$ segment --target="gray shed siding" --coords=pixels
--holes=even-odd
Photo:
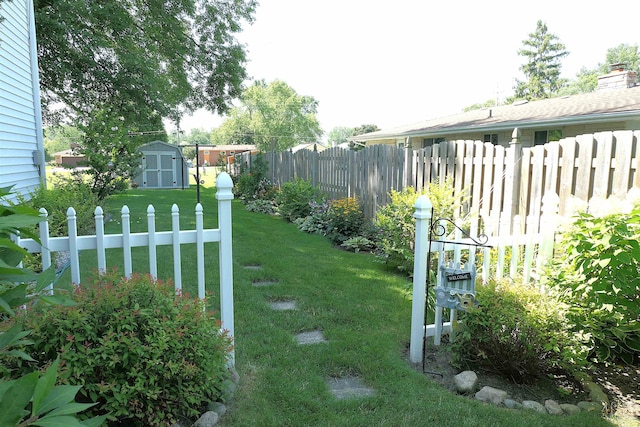
[[[141,169],[140,173],[133,180],[139,188],[189,188],[189,171],[185,160],[179,147],[160,141],[154,141],[139,147],[138,150],[143,156]]]
[[[0,3],[0,14],[4,19],[0,24],[0,187],[14,186],[14,191],[27,195],[38,187],[45,176],[45,169],[37,58],[33,12],[33,4],[31,0],[14,0]]]

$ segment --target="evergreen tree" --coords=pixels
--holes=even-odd
[[[560,78],[561,64],[561,59],[569,54],[556,35],[549,33],[547,25],[539,19],[535,33],[529,33],[529,38],[523,41],[524,47],[518,51],[519,55],[525,57],[528,61],[520,68],[528,80],[524,81],[517,81],[515,89],[515,99],[533,100],[551,97],[559,91],[566,82]]]

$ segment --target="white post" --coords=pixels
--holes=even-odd
[[[106,272],[106,256],[104,236],[104,217],[102,208],[99,206],[94,210],[96,233],[96,245],[97,251],[98,273],[99,274]]]
[[[421,195],[417,200],[414,206],[416,210],[414,214],[416,221],[415,249],[414,260],[412,316],[411,327],[410,352],[410,359],[412,363],[417,363],[421,361],[423,352],[423,339],[425,331],[425,311],[427,268],[428,240],[431,215],[432,205],[427,195]]]
[[[218,201],[218,225],[220,232],[219,262],[220,266],[220,300],[221,326],[223,330],[227,330],[232,340],[234,336],[233,279],[232,238],[232,227],[231,204],[233,197],[233,182],[230,176],[225,172],[223,172],[217,177],[216,184],[217,191],[215,196]],[[233,350],[230,356],[230,365],[234,367],[235,361],[235,355]]]
[[[172,239],[173,249],[174,271],[174,282],[176,293],[180,293],[182,289],[181,276],[181,261],[180,238],[179,209],[177,204],[172,204]]]
[[[205,299],[205,274],[204,251],[204,237],[203,214],[203,208],[201,204],[197,203],[195,211],[196,219],[196,239],[197,261],[197,272],[198,294],[199,299]]]
[[[51,265],[51,253],[49,249],[49,238],[48,215],[48,211],[44,208],[39,208],[40,215],[43,219],[39,224],[39,229],[41,249],[42,267],[43,271],[47,270]],[[53,282],[45,288],[45,292],[50,295],[53,294]]]
[[[123,251],[124,265],[124,272],[126,277],[130,278],[132,274],[132,263],[130,227],[130,212],[128,206],[124,205],[121,210],[122,226]]]
[[[69,207],[67,211],[68,232],[69,242],[70,259],[71,277],[72,283],[76,286],[80,285],[79,255],[77,241],[77,225],[76,212],[73,207]]]
[[[157,279],[157,260],[155,232],[155,210],[153,206],[149,203],[147,210],[147,219],[148,239],[149,261],[149,271],[151,276]]]

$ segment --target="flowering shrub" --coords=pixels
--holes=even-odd
[[[340,244],[350,238],[358,235],[364,225],[365,219],[361,206],[356,198],[342,198],[344,199],[331,200],[327,214],[328,223],[326,235],[334,244]]]
[[[294,222],[302,232],[312,233],[326,235],[328,227],[328,218],[329,202],[325,200],[318,201],[314,200],[309,201],[310,210],[310,214],[303,218],[297,218]]]
[[[205,303],[199,300],[176,295],[172,286],[147,276],[135,275],[129,279],[125,279],[112,272],[95,279],[95,283],[83,284],[74,295],[77,305],[70,307],[47,307],[26,317],[24,321],[33,331],[31,335],[33,342],[31,356],[42,365],[49,363],[60,354],[62,381],[72,385],[84,385],[80,393],[86,399],[99,402],[91,411],[97,415],[109,412],[109,416],[130,425],[167,425],[180,419],[198,416],[208,403],[224,398],[223,383],[229,375],[226,365],[231,343],[212,313],[204,311]]]
[[[299,218],[304,218],[311,214],[311,207],[310,202],[314,201],[318,202],[324,199],[319,190],[306,180],[298,179],[296,180],[287,182],[282,185],[281,191],[277,194],[276,199],[279,214],[288,222],[293,222]]]

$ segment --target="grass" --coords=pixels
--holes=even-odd
[[[559,417],[493,407],[465,397],[454,395],[409,365],[404,355],[409,342],[411,302],[405,292],[409,283],[406,278],[389,271],[369,254],[356,254],[334,249],[325,237],[306,234],[279,218],[245,211],[239,201],[233,201],[235,339],[236,366],[241,378],[240,385],[220,426],[414,426],[421,425],[460,426],[605,426],[614,424],[592,412]],[[191,226],[195,201],[195,187],[188,190],[134,190],[114,197],[105,204],[105,210],[116,218],[123,203],[131,209],[133,231],[146,230],[146,206],[152,202],[156,208],[157,230],[169,230],[171,204],[176,203],[181,209],[182,226]],[[325,385],[327,379],[346,375],[358,376],[367,386],[375,388],[376,396],[355,400],[336,400]],[[195,261],[191,245],[183,245],[182,265],[184,290],[196,294]],[[217,292],[218,281],[217,250],[214,244],[207,247],[207,289]],[[216,227],[216,204],[214,188],[202,188],[202,199],[205,212],[205,227]],[[304,346],[297,345],[294,337],[298,332],[321,330],[329,342]],[[172,256],[169,248],[162,255],[159,277],[171,277]],[[299,309],[290,311],[274,311],[269,306],[270,301],[295,300]],[[147,263],[145,251],[136,251],[133,269],[146,271]],[[95,265],[95,255],[86,252],[81,258],[85,275]],[[278,280],[278,284],[256,288],[252,283],[260,280]],[[118,232],[118,221],[110,221],[107,232]],[[261,265],[261,270],[246,270],[246,265]],[[119,263],[118,256],[113,254],[111,263]]]

